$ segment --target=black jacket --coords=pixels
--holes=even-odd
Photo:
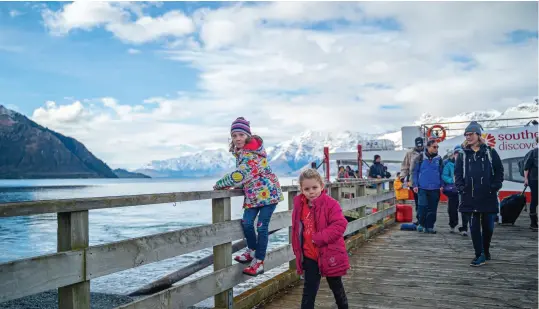
[[[534,181],[538,180],[538,148],[535,148],[530,151],[529,155],[527,155],[527,159],[525,163],[524,168],[525,172],[527,169],[528,173],[528,180],[530,180]]]
[[[373,163],[370,168],[369,171],[369,176],[373,178],[377,178],[377,176],[380,176],[382,178],[387,178],[387,168],[383,165],[380,163]]]
[[[455,184],[458,190],[460,199],[459,208],[459,212],[475,212],[498,213],[499,209],[499,203],[497,193],[502,187],[504,172],[503,165],[500,158],[495,149],[493,149],[482,143],[478,152],[474,152],[470,147],[463,147],[464,152],[458,156],[455,167]],[[490,150],[490,160],[488,153]]]

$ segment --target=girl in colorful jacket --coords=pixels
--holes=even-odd
[[[313,309],[322,276],[326,277],[328,284],[334,295],[338,309],[348,309],[348,303],[341,277],[345,275],[350,267],[349,260],[343,236],[347,226],[347,221],[338,202],[323,192],[324,183],[320,174],[314,169],[306,169],[300,174],[299,181],[301,194],[294,198],[294,206],[292,216],[292,243],[293,251],[296,257],[297,274],[304,275],[304,286],[301,309]]]
[[[267,161],[267,155],[261,138],[251,134],[250,123],[242,117],[238,117],[231,125],[231,133],[232,141],[230,145],[230,150],[236,158],[236,170],[226,175],[215,184],[214,190],[234,188],[242,188],[244,192],[244,211],[242,225],[248,248],[244,253],[234,258],[238,263],[251,263],[243,272],[248,275],[256,276],[264,272],[263,266],[268,244],[269,224],[272,215],[278,203],[284,199],[277,176],[273,173]],[[257,228],[255,233],[254,221],[258,214]]]

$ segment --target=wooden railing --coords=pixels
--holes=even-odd
[[[21,202],[0,204],[0,217],[9,217],[57,213],[58,224],[57,253],[22,259],[0,264],[0,303],[10,300],[58,288],[58,303],[60,308],[90,309],[90,280],[103,276],[207,248],[213,246],[214,260],[214,269],[212,273],[125,305],[120,308],[186,308],[215,295],[215,307],[233,308],[233,286],[250,279],[242,273],[243,264],[232,264],[232,241],[244,238],[240,220],[231,220],[231,197],[244,195],[241,190],[224,191],[203,191],[111,197]],[[200,200],[212,199],[212,224],[98,245],[89,246],[89,234],[88,211],[98,209]],[[394,191],[382,192],[382,183],[391,180],[379,180],[348,183],[335,183],[327,185],[331,195],[339,200],[344,211],[356,210],[360,212],[359,219],[349,222],[345,235],[350,235],[382,220],[395,212],[394,204],[384,209],[383,202],[394,200]],[[287,192],[289,210],[275,213],[268,229],[273,230],[291,227],[292,200],[298,193],[298,186],[284,186],[283,191]],[[267,253],[264,270],[269,270],[294,260],[290,243]],[[377,195],[366,195],[365,187],[374,183],[378,186]],[[365,216],[365,207],[378,203],[378,212]]]

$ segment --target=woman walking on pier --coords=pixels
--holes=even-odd
[[[334,295],[338,309],[348,309],[348,303],[342,280],[342,278],[350,267],[349,260],[343,236],[347,226],[347,221],[338,202],[323,192],[324,184],[322,177],[315,169],[307,169],[302,172],[299,178],[301,194],[295,197],[292,218],[292,241],[293,251],[296,257],[296,266],[299,274],[304,274],[304,287],[301,305],[301,309],[313,309],[322,276],[326,277],[328,284]]]
[[[278,203],[284,199],[277,176],[273,173],[267,161],[267,156],[261,137],[251,134],[250,123],[242,117],[238,117],[231,125],[231,132],[232,141],[230,145],[230,150],[236,158],[236,170],[226,175],[215,184],[214,189],[218,190],[232,188],[242,188],[245,194],[244,203],[244,211],[242,225],[247,243],[247,250],[242,254],[234,258],[238,263],[250,263],[250,266],[244,269],[244,274],[256,276],[264,272],[263,266],[268,244],[269,224],[273,213]],[[258,214],[258,221],[256,230],[258,237],[255,232],[254,221]]]
[[[465,136],[466,140],[463,144],[463,152],[457,159],[455,169],[455,181],[460,197],[459,211],[467,215],[471,218],[470,227],[472,240],[475,252],[475,257],[469,266],[481,266],[491,259],[489,250],[494,228],[495,217],[499,210],[498,192],[502,187],[504,172],[503,164],[496,150],[486,145],[484,140],[481,137],[481,127],[477,122],[472,121],[465,130]]]

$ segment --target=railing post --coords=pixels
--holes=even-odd
[[[394,186],[394,180],[390,180],[389,183],[389,189],[392,193],[393,192],[395,191]],[[393,197],[390,201],[390,206],[395,206],[397,203],[396,197],[394,194]],[[395,219],[395,213],[394,213],[390,215],[389,214],[388,218]]]
[[[213,246],[214,264],[214,272],[232,265],[232,243],[228,242],[220,245]],[[217,198],[212,200],[212,223],[217,223],[231,220],[231,202],[230,198]],[[233,289],[230,289],[218,294],[214,296],[215,308],[226,308],[231,309],[233,306]]]
[[[341,189],[340,185],[338,185],[330,187],[330,196],[336,200],[340,202],[341,200]]]
[[[228,242],[220,245],[213,246],[214,262],[214,272],[232,265],[232,243]],[[231,202],[230,198],[218,198],[216,199],[212,199],[212,223],[217,223],[231,220]],[[215,308],[226,308],[231,309],[233,306],[233,289],[230,289],[218,294],[214,296]]]
[[[295,191],[288,191],[288,208],[289,210],[293,210],[294,206],[294,201],[293,203],[294,198],[297,194],[297,192]],[[295,270],[297,269],[296,264],[296,260],[294,259],[289,262],[289,269],[291,270]],[[289,243],[291,246],[292,242],[292,236],[293,238],[292,231],[292,226],[290,226],[289,229]]]
[[[61,252],[75,250],[81,250],[81,254],[84,255],[84,248],[89,247],[89,239],[88,210],[84,211],[59,213],[57,215],[57,252]],[[59,309],[90,309],[90,280],[85,281],[67,286],[58,288],[58,305]],[[84,277],[86,273],[86,260],[83,258],[82,272]]]
[[[356,195],[357,197],[361,197],[366,195],[366,185],[364,184],[359,184],[357,187],[356,191]],[[364,207],[359,208],[359,216],[360,218],[365,217],[366,213],[366,206]]]
[[[377,195],[381,194],[383,191],[383,182],[378,182],[376,185],[376,189]],[[380,212],[384,210],[384,203],[383,201],[377,203],[377,211]],[[377,222],[377,224],[383,226],[383,224],[384,218],[383,218]]]

